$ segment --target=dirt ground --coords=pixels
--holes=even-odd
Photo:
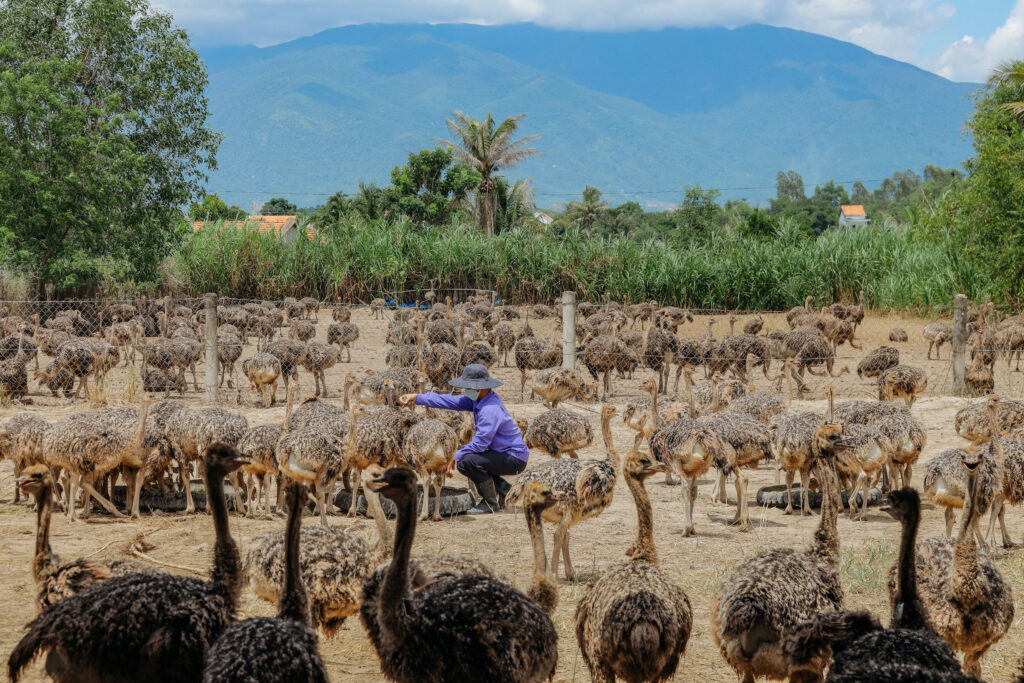
[[[666,486],[659,475],[648,484],[655,512],[655,537],[663,568],[683,586],[695,610],[694,628],[675,680],[736,681],[735,675],[718,652],[710,633],[710,607],[715,588],[737,563],[762,550],[775,547],[807,547],[818,517],[785,516],[779,509],[759,508],[752,499],[756,489],[775,482],[774,466],[749,472],[751,529],[743,534],[726,524],[733,513],[735,492],[730,482],[730,505],[709,502],[712,478],[702,479],[695,514],[696,536],[682,538],[683,514],[679,487]],[[88,521],[71,524],[60,514],[55,515],[51,539],[55,551],[66,560],[84,556],[111,557],[125,553],[129,541],[140,532],[153,547],[148,555],[161,561],[205,572],[212,560],[213,528],[207,515],[154,514],[134,523],[94,514]],[[949,347],[944,347],[941,361],[925,361],[927,344],[919,334],[926,320],[869,317],[857,332],[864,351],[841,347],[836,370],[847,364],[852,372],[834,380],[837,399],[875,397],[874,381],[856,378],[856,361],[870,349],[887,342],[890,326],[903,326],[911,341],[899,345],[904,362],[926,368],[930,387],[912,410],[928,429],[928,444],[913,476],[919,486],[924,463],[946,447],[963,444],[953,430],[953,415],[967,400],[943,396],[949,389]],[[574,528],[571,543],[573,562],[581,576],[575,584],[560,580],[560,603],[554,618],[559,636],[558,681],[586,681],[588,676],[575,642],[574,609],[588,581],[612,564],[622,561],[635,533],[635,507],[624,486],[618,486],[613,504],[601,515]],[[482,558],[520,589],[529,584],[532,559],[523,515],[507,513],[480,518],[457,518],[418,525],[414,554],[462,554]],[[0,554],[11,570],[0,574],[0,600],[6,607],[0,621],[0,652],[8,653],[35,612],[30,562],[33,550],[35,516],[28,506],[11,504],[14,484],[10,462],[0,462]],[[886,515],[872,508],[866,522],[853,522],[841,514],[839,528],[843,554],[842,576],[848,607],[868,609],[888,622],[885,574],[895,557],[900,527]],[[1011,630],[984,658],[985,680],[1010,681],[1016,674],[1024,648],[1024,550],[998,551],[993,556],[1016,592],[1017,617]],[[382,681],[376,657],[357,618],[351,618],[333,639],[321,641],[321,650],[333,681]],[[352,364],[339,364],[327,374],[331,400],[338,402],[344,373],[384,368],[384,321],[375,321],[366,309],[354,313],[362,335],[352,352]],[[0,408],[0,421],[24,409],[54,420],[86,407],[86,402],[42,395],[32,382],[31,405],[14,404]],[[532,418],[544,410],[538,402],[518,402],[519,375],[515,368],[503,368],[500,359],[491,371],[507,384],[499,392],[514,415]],[[230,529],[243,548],[252,537],[283,526],[280,520],[251,520],[233,514]],[[283,420],[283,404],[267,409],[256,406],[256,397],[246,390],[243,405],[237,407],[253,425]],[[118,368],[104,388],[111,405],[133,399],[135,383],[128,380],[129,369]],[[615,380],[609,402],[620,406],[637,394],[646,373],[641,371],[631,380]],[[996,390],[1006,397],[1019,397],[1023,374],[1008,372],[1004,364],[997,368]],[[945,531],[941,511],[926,503],[920,538],[939,536]],[[811,400],[793,402],[793,410],[822,409],[824,379],[810,378]],[[245,590],[241,606],[242,616],[274,614],[274,608]],[[329,523],[359,532],[372,542],[374,534],[371,521],[333,516]],[[1024,513],[1011,507],[1006,520],[1015,541],[1024,536]],[[632,443],[633,433],[616,418],[612,433],[621,451]],[[695,337],[706,331],[706,317],[681,327],[680,334]],[[596,436],[600,434],[596,404],[578,405],[591,422]],[[551,320],[530,321],[537,333],[559,337]],[[325,340],[330,311],[321,311],[316,339]],[[603,457],[600,436],[580,457]],[[766,330],[786,328],[781,315],[767,318]],[[36,663],[24,680],[43,681],[41,664]],[[302,390],[312,393],[312,376],[300,370]],[[203,393],[188,392],[185,400],[200,405]],[[756,381],[760,390],[776,389],[759,374]],[[727,333],[727,323],[718,322],[716,336]],[[232,390],[225,396],[234,405],[237,394]],[[316,517],[306,516],[305,524],[317,524]],[[534,452],[531,462],[548,457]]]

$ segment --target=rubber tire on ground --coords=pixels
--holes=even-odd
[[[788,503],[788,495],[784,484],[759,488],[756,495],[756,501],[759,506],[771,507],[785,509]],[[868,491],[867,501],[869,507],[879,505],[884,497],[878,488],[873,488]],[[817,490],[809,490],[808,495],[808,504],[811,509],[820,509],[821,503],[821,493]],[[792,488],[793,508],[799,510],[802,504],[801,487],[795,483]],[[849,507],[849,492],[844,491],[841,496],[844,509]],[[858,494],[857,503],[859,508],[861,504],[862,494]]]
[[[441,491],[440,502],[440,516],[449,517],[464,513],[475,505],[475,498],[467,489],[444,486]],[[343,511],[350,509],[353,493],[342,488],[334,495],[334,504]],[[397,509],[390,500],[380,497],[380,501],[386,515],[390,519],[397,515]],[[363,495],[359,494],[357,501],[357,509],[360,515],[368,515],[367,504]],[[428,516],[432,515],[437,500],[431,490],[429,499]],[[417,497],[417,510],[419,510],[419,497]]]
[[[179,512],[185,510],[187,503],[184,491],[176,492],[160,490],[156,491],[144,488],[140,495],[140,512],[152,512],[158,510],[164,512]],[[206,511],[206,494],[201,480],[192,480],[192,495],[196,511]],[[127,489],[124,485],[114,486],[113,497],[114,504],[124,511],[129,512],[128,505],[126,501]],[[234,493],[230,483],[225,483],[225,494],[229,511],[233,510]]]

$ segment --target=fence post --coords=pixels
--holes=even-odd
[[[219,360],[217,344],[217,295],[213,293],[206,293],[205,298],[206,322],[206,401],[212,403],[216,403],[218,399],[218,388]]]
[[[562,367],[570,370],[575,368],[576,356],[576,294],[572,291],[564,291],[562,297],[563,312],[562,319],[563,345],[562,359]]]
[[[966,325],[968,302],[966,295],[962,294],[957,294],[954,299],[953,329],[952,338],[952,394],[959,396],[965,395],[964,375],[965,371],[965,355],[967,335]]]

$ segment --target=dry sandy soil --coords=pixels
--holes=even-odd
[[[742,534],[726,523],[733,513],[734,488],[729,484],[730,505],[709,502],[711,478],[702,481],[696,511],[696,536],[683,539],[680,488],[663,485],[660,475],[648,485],[655,512],[655,536],[663,568],[683,586],[695,609],[694,629],[675,680],[736,681],[715,646],[709,631],[711,598],[718,584],[739,561],[772,547],[806,547],[818,518],[783,515],[781,510],[757,507],[751,499],[751,530]],[[108,557],[124,553],[131,538],[142,532],[154,548],[149,554],[158,560],[203,571],[210,566],[213,532],[208,516],[154,514],[134,523],[98,515],[72,525],[61,515],[55,516],[51,543],[64,560],[89,555]],[[589,580],[611,564],[623,561],[636,529],[633,502],[625,488],[618,488],[613,504],[600,516],[575,528],[570,546],[580,579],[572,585],[561,579],[560,604],[554,618],[559,633],[560,655],[556,681],[588,680],[586,669],[577,649],[573,627],[575,606]],[[528,585],[531,571],[530,549],[523,515],[506,513],[482,518],[458,518],[419,525],[414,552],[463,554],[483,558],[519,588]],[[887,341],[889,328],[900,324],[910,333],[910,343],[898,344],[905,362],[927,368],[930,387],[912,411],[928,428],[928,444],[921,459],[925,462],[944,448],[963,444],[953,431],[953,415],[967,401],[943,396],[949,385],[949,347],[944,347],[943,361],[927,361],[920,331],[926,320],[869,317],[858,332],[865,351],[841,347],[838,365],[854,368],[862,353]],[[0,554],[9,566],[0,576],[0,600],[5,607],[0,623],[0,652],[8,653],[34,614],[34,588],[29,569],[34,539],[34,515],[28,506],[11,504],[14,484],[10,462],[0,464]],[[848,607],[868,609],[888,621],[885,573],[893,560],[900,527],[883,513],[871,509],[866,522],[853,522],[842,514],[839,524],[843,554],[842,576]],[[995,560],[1016,591],[1018,616],[1012,629],[986,656],[983,670],[988,681],[1011,681],[1024,653],[1024,550],[995,551]],[[321,641],[321,649],[333,681],[370,681],[382,679],[376,658],[357,618],[352,618],[334,639]],[[328,388],[337,402],[344,372],[383,368],[385,321],[374,321],[368,311],[359,310],[354,317],[363,332],[352,353],[352,365],[342,364],[328,372]],[[0,407],[0,420],[29,409],[53,420],[85,407],[85,402],[53,398],[34,389],[31,404]],[[501,367],[499,362],[492,371],[508,384],[500,392],[513,413],[531,418],[544,410],[540,403],[518,402],[518,371]],[[243,547],[250,538],[282,525],[281,520],[252,520],[232,516],[232,532]],[[835,380],[837,399],[873,397],[874,384],[851,373]],[[283,419],[283,405],[264,410],[247,391],[244,405],[238,407],[254,425]],[[616,380],[609,401],[620,406],[637,393],[645,374],[639,371],[634,380]],[[941,510],[926,505],[920,538],[942,535],[944,529]],[[1020,396],[1021,374],[1007,372],[1004,364],[997,375],[997,390],[1007,396]],[[111,404],[122,402],[129,386],[127,370],[119,369],[106,386]],[[246,591],[242,600],[242,615],[270,615],[275,609]],[[812,400],[794,402],[793,409],[823,409],[823,379],[811,378]],[[330,522],[374,539],[371,521],[334,516]],[[765,467],[750,474],[750,497],[758,487],[774,483],[774,468]],[[1006,518],[1015,541],[1024,534],[1024,514],[1012,508]],[[633,433],[616,419],[612,429],[620,450],[632,443]],[[696,337],[707,329],[704,317],[680,329],[681,334]],[[530,321],[538,333],[555,335],[553,321]],[[603,457],[600,437],[580,457]],[[317,337],[323,341],[330,311],[321,311]],[[24,680],[42,681],[41,666],[37,662]],[[786,328],[781,317],[771,316],[765,328]],[[302,387],[312,392],[312,376],[300,371]],[[597,412],[584,412],[599,435]],[[185,400],[199,404],[202,396],[190,391]],[[759,375],[759,389],[768,390],[774,387]],[[914,481],[919,485],[923,466],[915,467]],[[725,324],[719,323],[715,334],[725,334]],[[306,524],[318,523],[316,518],[307,515]],[[598,405],[579,406],[594,411]],[[533,461],[547,456],[534,453]]]

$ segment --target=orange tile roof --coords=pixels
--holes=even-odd
[[[863,216],[867,215],[862,205],[841,205],[841,211],[844,215],[849,216],[856,216],[858,215]]]
[[[279,237],[297,224],[297,215],[282,215],[268,216],[252,215],[241,221],[224,221],[221,226],[226,227],[241,228],[247,226],[254,226],[263,234],[272,231]],[[206,223],[202,221],[193,221],[193,230],[200,230]],[[307,238],[312,242],[315,238],[315,234],[312,229],[307,227],[306,232]]]

